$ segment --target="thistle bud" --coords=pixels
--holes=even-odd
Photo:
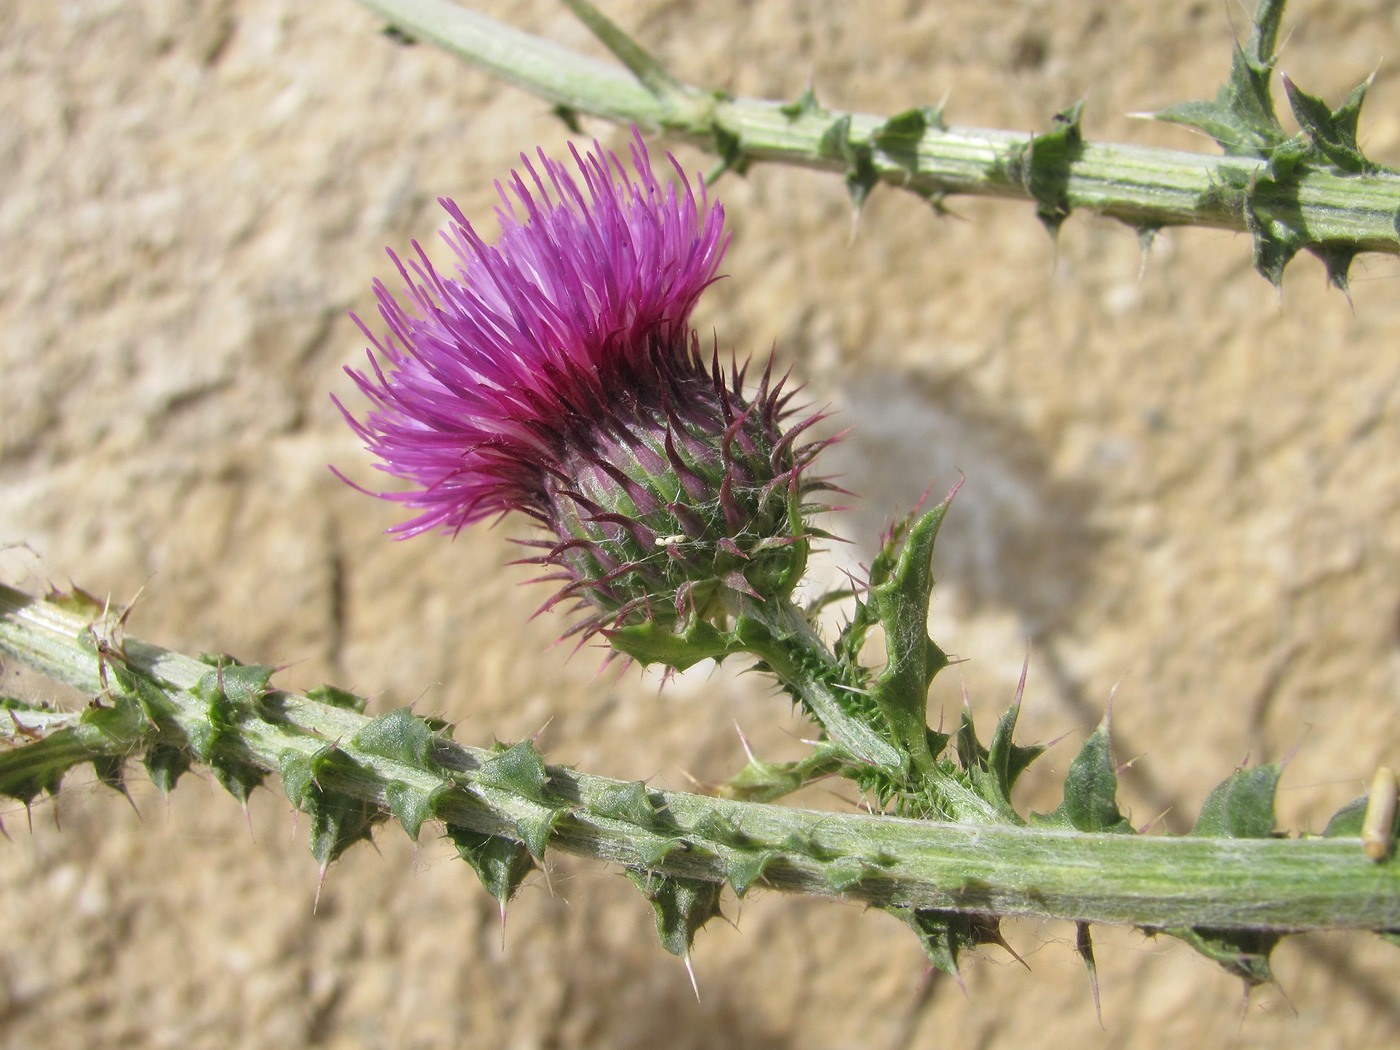
[[[415,512],[389,532],[402,537],[435,530],[451,533],[482,519],[517,510],[535,520],[546,535],[523,539],[560,587],[546,606],[574,597],[587,612],[569,633],[603,633],[630,654],[681,666],[710,653],[705,640],[745,602],[788,597],[804,571],[810,536],[811,495],[827,486],[805,472],[822,443],[797,444],[812,418],[785,430],[791,396],[766,367],[754,393],[745,394],[744,369],[723,369],[717,351],[704,356],[688,318],[702,291],[715,280],[726,243],[722,206],[693,188],[673,158],[676,182],[662,185],[639,136],[634,135],[631,172],[597,143],[587,155],[571,149],[577,175],[541,152],[499,189],[501,237],[488,246],[451,201],[440,201],[453,221],[442,236],[456,258],[452,275],[441,274],[416,242],[409,262],[389,253],[406,287],[402,300],[376,282],[383,338],[356,319],[372,344],[366,371],[346,370],[373,405],[362,420],[340,408],[384,471],[409,483],[409,489],[372,493]]]

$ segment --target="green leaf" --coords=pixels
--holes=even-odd
[[[727,815],[713,810],[703,813],[695,823],[693,829],[695,835],[709,843],[739,848],[747,848],[753,840]]]
[[[1066,826],[1082,832],[1112,832],[1127,833],[1134,830],[1118,808],[1116,800],[1117,782],[1116,766],[1112,754],[1108,720],[1107,716],[1085,743],[1071,765],[1066,777],[1063,803],[1053,813],[1037,817],[1037,823]]]
[[[217,752],[208,761],[208,765],[222,786],[236,799],[242,804],[246,803],[253,790],[262,785],[266,777],[266,772],[239,759]]]
[[[91,761],[99,782],[123,795],[128,794],[125,782],[125,757],[107,754],[94,755]]]
[[[880,178],[874,167],[871,146],[868,142],[854,141],[851,136],[851,118],[849,114],[843,114],[829,125],[819,141],[818,152],[822,157],[843,162],[846,168],[845,185],[854,207],[858,212]]]
[[[1011,804],[1011,792],[1017,778],[1045,749],[1040,745],[1021,746],[1014,743],[1014,734],[1020,710],[1019,698],[1003,715],[999,721],[989,748],[984,748],[977,738],[970,711],[964,708],[956,740],[959,761],[969,781],[980,796],[993,805],[1001,816],[1014,823],[1024,823]]]
[[[668,876],[629,867],[627,876],[653,907],[658,935],[663,947],[674,956],[688,959],[695,934],[709,920],[721,914],[719,903],[722,887],[716,883]]]
[[[239,664],[230,657],[222,656],[214,658],[217,662],[214,670],[207,673],[192,687],[191,692],[199,698],[210,702],[223,701],[236,706],[249,707],[268,692],[268,684],[275,669],[266,666]]]
[[[1342,105],[1333,111],[1321,98],[1302,92],[1286,75],[1282,81],[1294,115],[1318,155],[1342,171],[1358,174],[1369,174],[1379,168],[1367,159],[1360,149],[1357,139],[1360,110],[1374,76],[1355,87]]]
[[[340,856],[347,848],[361,840],[370,841],[373,826],[385,819],[384,813],[370,802],[340,792],[317,792],[317,798],[306,807],[311,820],[311,853],[323,869]]]
[[[800,118],[821,112],[822,108],[819,104],[813,88],[809,85],[796,100],[779,106],[779,112],[790,120],[796,120]]]
[[[463,827],[449,824],[446,829],[460,855],[475,871],[484,888],[504,907],[513,897],[521,884],[536,865],[528,849],[518,842],[503,836],[489,835]]]
[[[903,922],[915,933],[930,963],[939,970],[956,978],[958,974],[957,962],[963,950],[991,943],[1006,945],[1000,933],[999,921],[996,917],[936,909],[892,906],[883,909]]]
[[[1173,929],[1166,932],[1188,944],[1201,954],[1215,962],[1231,974],[1240,978],[1250,987],[1272,982],[1273,978],[1269,958],[1283,934],[1256,930],[1197,927],[1186,929]]]
[[[718,851],[723,864],[726,878],[737,896],[743,897],[755,882],[759,880],[770,862],[778,856],[777,851],[767,850],[726,849]]]
[[[308,699],[334,707],[361,713],[366,709],[366,699],[351,692],[329,685],[323,685],[310,690],[306,695]]]
[[[826,864],[823,869],[823,876],[828,886],[838,893],[843,892],[862,881],[870,868],[861,858],[847,855],[836,859]]]
[[[550,795],[548,769],[531,741],[526,740],[502,749],[481,765],[473,777],[478,790],[504,793],[512,798],[511,817],[516,833],[537,859],[543,857],[550,837],[558,823],[568,812],[567,807],[561,805]]]
[[[437,802],[451,787],[446,781],[431,791],[399,781],[391,781],[385,788],[392,815],[403,827],[411,840],[417,840],[422,824],[433,816]]]
[[[949,659],[928,635],[927,623],[933,588],[932,555],[937,533],[954,496],[950,494],[941,503],[916,517],[908,527],[900,553],[888,578],[870,588],[869,603],[883,627],[888,655],[887,664],[871,685],[871,695],[903,750],[912,758],[917,769],[931,770],[934,758],[929,751],[927,716],[928,688],[935,675],[947,665]]]
[[[562,103],[558,103],[552,107],[551,111],[565,126],[573,134],[580,137],[584,134],[579,111]]]
[[[168,794],[175,786],[178,779],[192,766],[192,758],[184,748],[157,742],[145,754],[143,762],[151,781],[164,794]]]
[[[1370,796],[1362,796],[1341,807],[1332,817],[1323,832],[1323,837],[1360,837]]]
[[[313,790],[314,772],[311,758],[295,750],[289,748],[283,750],[279,757],[279,773],[284,792],[290,803],[300,811],[303,807],[303,802],[309,791]]]
[[[1253,239],[1252,258],[1255,269],[1275,286],[1280,285],[1285,267],[1308,242],[1308,232],[1286,218],[1277,218],[1278,214],[1289,215],[1294,209],[1288,208],[1288,201],[1278,201],[1280,194],[1287,196],[1289,188],[1271,180],[1256,177],[1247,188],[1243,204],[1243,211],[1246,227]],[[1267,192],[1285,207],[1261,210],[1258,206],[1260,192]]]
[[[893,162],[913,174],[918,172],[918,150],[926,133],[930,130],[946,131],[941,106],[910,109],[889,118],[872,133],[871,144],[883,153]]]
[[[1000,719],[992,739],[987,758],[987,767],[994,777],[1001,796],[1010,809],[1010,796],[1016,780],[1045,749],[1044,745],[1018,745],[1014,743],[1014,734],[1020,710],[1020,687],[1018,687],[1018,698]]]
[[[722,175],[728,172],[741,176],[746,173],[750,163],[739,136],[732,131],[715,123],[711,129],[717,163],[705,175],[705,182],[707,186],[713,185]]]
[[[647,868],[657,868],[664,859],[674,853],[687,847],[686,841],[678,837],[656,834],[634,833],[631,841],[643,866]]]
[[[770,802],[793,793],[808,784],[840,771],[845,750],[829,742],[819,742],[807,758],[789,763],[772,763],[753,757],[741,771],[716,789],[715,793],[723,798],[754,802]]]
[[[679,633],[666,626],[653,622],[609,630],[604,633],[612,647],[647,667],[657,663],[680,670],[684,670],[706,659],[720,659],[734,650],[731,637],[720,632],[707,622],[697,618]]]
[[[602,817],[619,820],[643,829],[655,829],[657,822],[657,813],[644,781],[635,781],[624,785],[609,786],[589,808],[590,812]]]
[[[475,775],[476,782],[483,786],[508,792],[521,798],[543,804],[547,803],[549,775],[543,760],[531,741],[525,740],[501,750],[480,766]]]
[[[1281,770],[1276,764],[1238,769],[1212,791],[1206,800],[1197,821],[1189,834],[1199,837],[1265,838],[1273,835],[1275,828],[1274,798]]]
[[[407,706],[371,720],[352,740],[356,746],[367,753],[420,768],[427,768],[434,737],[433,731],[424,720],[415,716]]]
[[[1072,166],[1082,153],[1083,141],[1080,124],[1083,106],[1081,100],[1054,115],[1051,131],[1033,137],[1025,146],[1014,152],[1011,159],[1010,174],[1019,180],[1037,202],[1036,215],[1053,237],[1072,210],[1068,195]]]
[[[1274,150],[1288,139],[1275,114],[1270,83],[1275,61],[1274,51],[1284,6],[1283,0],[1260,0],[1254,15],[1250,36],[1244,45],[1234,43],[1229,77],[1213,101],[1190,102],[1168,107],[1154,115],[1160,120],[1195,127],[1210,135],[1227,155],[1254,157],[1270,162]]]

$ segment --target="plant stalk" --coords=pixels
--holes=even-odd
[[[1030,163],[1038,136],[985,129],[941,125],[941,119],[892,135],[893,120],[882,116],[833,110],[815,105],[735,97],[653,76],[644,82],[625,68],[587,57],[466,10],[449,0],[358,0],[403,31],[437,45],[572,114],[580,113],[668,132],[720,155],[723,166],[740,169],[757,160],[795,165],[891,184],[938,202],[946,195],[961,194],[1046,204]],[[1359,175],[1308,167],[1283,184],[1270,181],[1266,162],[1259,159],[1076,140],[1056,189],[1057,210],[1088,209],[1148,232],[1169,226],[1192,225],[1242,232],[1279,227],[1300,231],[1301,246],[1400,254],[1400,173],[1382,169]]]
[[[495,753],[438,738],[425,763],[387,757],[359,745],[360,736],[376,719],[276,690],[235,717],[222,716],[217,748],[270,773],[285,767],[288,755],[311,755],[333,744],[345,758],[328,768],[320,787],[389,811],[395,785],[432,794],[437,820],[507,838],[542,807],[560,813],[547,844],[567,852],[670,875],[716,882],[731,881],[735,854],[764,857],[759,884],[782,891],[857,900],[873,905],[943,909],[976,914],[1127,924],[1153,929],[1202,926],[1274,931],[1350,928],[1380,930],[1400,928],[1400,864],[1368,860],[1359,838],[1180,838],[1081,833],[999,825],[955,825],[863,814],[819,812],[666,791],[647,791],[661,824],[620,816],[616,800],[630,785],[552,765],[545,784],[532,798],[481,782],[480,773]],[[115,636],[119,626],[87,619],[0,585],[0,651],[121,711],[111,687],[113,662],[164,698],[170,714],[158,728],[137,718],[77,718],[54,730],[68,733],[63,762],[86,740],[90,754],[135,753],[159,743],[178,746],[209,731],[210,704],[192,692],[211,666],[172,651]],[[0,713],[0,783],[42,729]],[[656,850],[661,834],[677,840],[678,849]]]

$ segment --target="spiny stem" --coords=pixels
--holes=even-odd
[[[936,202],[953,193],[1031,202],[1052,229],[1073,208],[1086,208],[1147,231],[1174,225],[1190,225],[1253,233],[1285,228],[1298,238],[1295,248],[1400,254],[1400,174],[1377,167],[1358,175],[1306,164],[1285,180],[1272,179],[1269,161],[1251,156],[1225,156],[1079,140],[1076,110],[1072,110],[1073,141],[1051,144],[1050,137],[944,125],[937,109],[912,110],[894,117],[836,111],[819,106],[810,94],[793,103],[734,97],[650,74],[644,83],[623,67],[600,62],[467,11],[448,0],[358,0],[397,26],[573,113],[665,130],[719,154],[723,166],[739,169],[761,160],[842,173],[861,199],[875,181],[907,189]],[[1061,149],[1063,164],[1042,178],[1035,154]]]
[[[323,765],[318,790],[388,813],[404,790],[432,798],[432,816],[458,827],[512,839],[546,812],[548,846],[666,876],[732,883],[738,861],[758,857],[758,881],[778,890],[858,900],[881,906],[1127,924],[1156,929],[1202,926],[1273,931],[1337,928],[1400,928],[1400,865],[1368,860],[1358,838],[1178,838],[1082,833],[1001,825],[955,825],[860,814],[823,813],[641,788],[559,767],[545,767],[535,788],[520,790],[492,768],[502,755],[436,738],[421,762],[368,743],[380,719],[275,690],[251,702],[220,706],[215,754],[275,772],[299,756],[337,751],[341,760]],[[135,640],[101,642],[105,626],[0,586],[0,651],[130,713],[136,697],[162,705],[159,726],[138,718],[113,719],[102,734],[132,751],[209,736],[212,704],[195,692],[211,673],[209,664]],[[12,749],[0,752],[0,779],[29,745],[0,725]],[[641,790],[650,816],[620,805],[618,799]],[[112,685],[117,664],[137,688],[128,697]]]

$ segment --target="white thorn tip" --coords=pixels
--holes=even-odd
[[[699,1003],[701,999],[698,988],[698,984],[691,957],[688,952],[683,958],[683,961],[688,974],[697,1003]]]

